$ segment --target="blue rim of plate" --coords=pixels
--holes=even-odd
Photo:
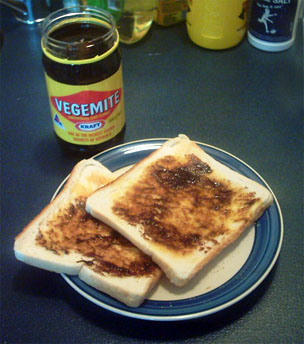
[[[84,283],[76,276],[61,274],[65,281],[77,292],[88,300],[101,307],[117,314],[133,318],[156,321],[170,321],[187,320],[210,315],[225,309],[240,301],[260,285],[270,272],[274,265],[279,255],[283,239],[283,219],[278,201],[267,183],[254,169],[236,157],[222,150],[207,144],[195,142],[214,158],[234,170],[254,180],[268,188],[273,194],[274,202],[255,224],[255,234],[253,246],[248,258],[240,270],[225,283],[213,290],[194,297],[171,301],[146,300],[140,307],[134,308],[129,307]],[[120,145],[99,154],[93,157],[112,171],[134,164],[147,156],[162,145],[167,139],[158,138],[136,141]],[[66,181],[68,176],[58,188],[56,194]]]

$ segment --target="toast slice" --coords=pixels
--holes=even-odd
[[[201,269],[226,247],[237,239],[244,230],[258,219],[273,200],[272,194],[263,186],[234,171],[211,157],[202,149],[183,134],[167,141],[160,148],[138,163],[125,173],[109,184],[93,193],[87,200],[86,209],[94,217],[113,227],[145,253],[151,256],[153,261],[162,269],[172,283],[178,286],[183,286]]]
[[[68,180],[63,189],[52,202],[43,209],[41,213],[34,218],[15,239],[14,249],[16,258],[28,264],[51,271],[73,275],[79,275],[80,279],[97,289],[110,295],[131,307],[137,307],[143,302],[147,294],[159,280],[161,272],[148,256],[139,251],[136,247],[114,230],[105,224],[93,218],[85,211],[85,203],[88,196],[96,190],[114,179],[114,175],[101,164],[93,159],[88,159],[80,162],[74,167]]]

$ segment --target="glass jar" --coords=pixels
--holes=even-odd
[[[120,38],[120,42],[126,44],[133,44],[139,41],[145,37],[150,29],[153,21],[154,13],[156,6],[155,0],[124,0],[124,5],[123,10],[119,19],[117,22],[117,27],[119,32]]]
[[[42,59],[44,68],[54,130],[57,139],[64,151],[69,151],[87,153],[95,153],[122,141],[125,129],[125,124],[121,56],[118,46],[119,38],[114,19],[111,14],[101,9],[85,6],[76,6],[58,10],[47,17],[43,23],[41,44],[43,53]]]

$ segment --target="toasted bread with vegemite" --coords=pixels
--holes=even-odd
[[[16,258],[24,262],[37,267],[55,272],[76,275],[85,282],[99,290],[108,294],[129,306],[136,307],[142,303],[151,289],[157,282],[161,275],[160,269],[145,255],[116,231],[88,214],[85,209],[86,198],[100,187],[106,184],[114,179],[113,174],[101,164],[93,159],[83,160],[76,165],[63,189],[51,203],[43,209],[41,213],[32,220],[16,238],[14,247]]]
[[[94,217],[106,223],[115,229],[145,253],[162,269],[172,283],[178,286],[183,286],[201,269],[225,248],[237,239],[246,228],[254,223],[273,202],[272,194],[263,186],[234,171],[210,156],[203,149],[183,135],[167,141],[157,150],[144,159],[140,161],[125,173],[112,182],[96,191],[87,199],[86,206],[87,211]]]

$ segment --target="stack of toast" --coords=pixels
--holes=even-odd
[[[17,259],[34,266],[56,272],[76,275],[89,285],[119,300],[130,307],[138,307],[148,296],[163,274],[176,286],[183,286],[199,271],[225,248],[237,239],[243,231],[256,221],[273,202],[272,194],[263,186],[234,171],[217,161],[184,135],[180,135],[165,142],[161,147],[117,177],[99,162],[93,159],[83,160],[75,166],[65,186],[53,201],[42,210],[24,229],[16,238],[14,248]]]

